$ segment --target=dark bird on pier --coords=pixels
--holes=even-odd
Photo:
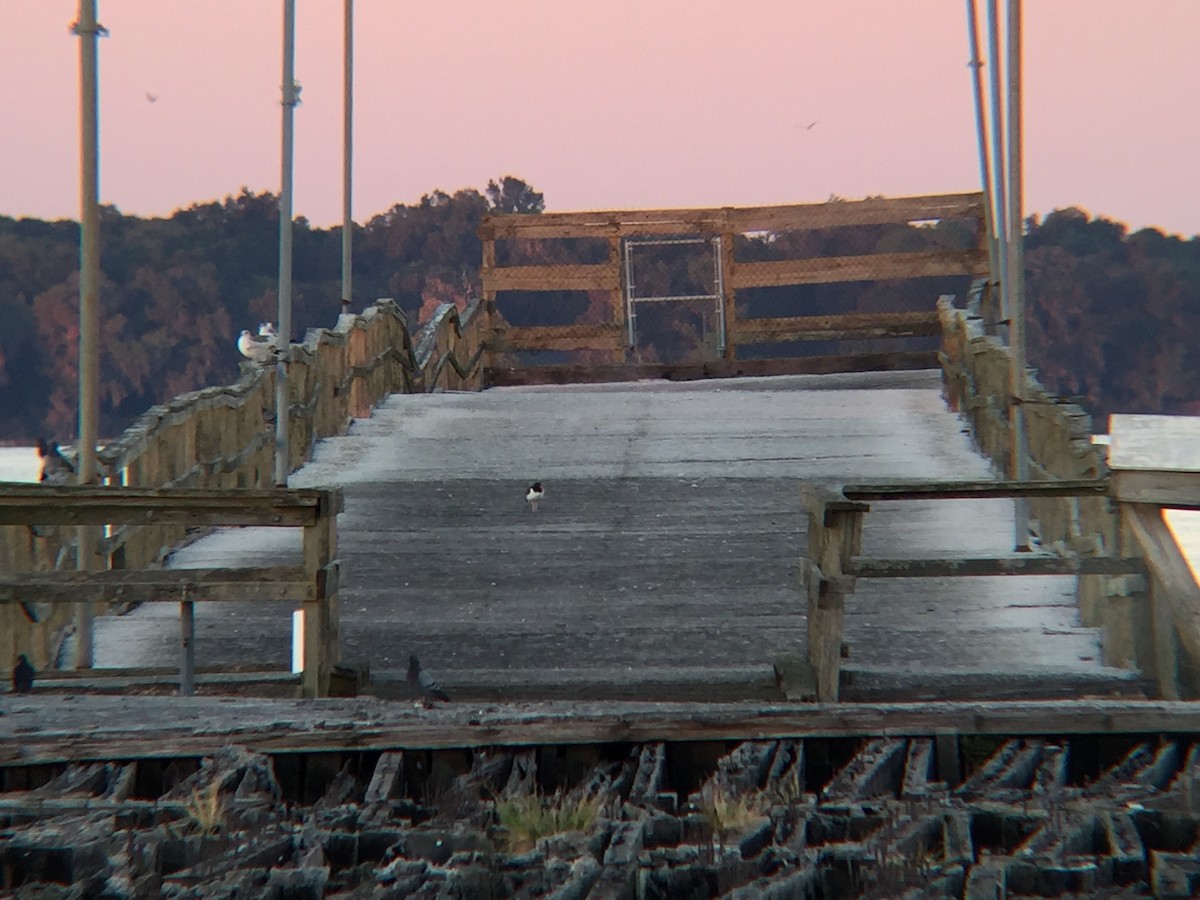
[[[422,669],[417,656],[413,653],[410,657],[406,678],[407,682],[421,695],[422,703],[426,705],[431,705],[433,700],[447,702],[451,699],[442,688],[438,679],[428,672]]]
[[[525,499],[530,505],[531,510],[536,512],[538,507],[538,503],[544,496],[544,490],[541,482],[535,482],[528,489]]]
[[[70,461],[63,456],[56,441],[48,441],[40,437],[37,440],[37,452],[41,462],[40,482],[65,482],[76,472],[75,468]]]
[[[17,665],[12,670],[12,692],[27,694],[32,692],[36,672],[25,654],[20,654]]]

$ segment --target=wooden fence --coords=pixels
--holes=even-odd
[[[695,367],[706,375],[930,367],[936,364],[934,354],[904,351],[783,360],[738,360],[738,348],[764,343],[937,336],[941,327],[937,311],[855,313],[839,315],[802,314],[768,318],[741,318],[737,310],[737,292],[754,288],[981,274],[987,269],[982,194],[961,194],[745,208],[621,211],[486,216],[479,233],[483,243],[482,283],[489,314],[489,348],[499,353],[548,350],[597,351],[611,361],[607,366],[492,368],[486,376],[490,383],[548,380],[619,379],[649,375],[654,367],[630,364],[624,253],[626,242],[666,236],[707,238],[717,249],[718,295],[726,340],[723,353]],[[946,219],[973,220],[978,242],[970,249],[941,249],[765,261],[737,260],[734,240],[743,234],[798,232],[857,226],[902,224]],[[496,313],[497,294],[507,291],[591,291],[608,293],[609,316],[604,322],[558,326],[514,327]],[[520,240],[576,240],[589,238],[607,243],[607,261],[597,264],[513,265],[498,263],[497,242]]]
[[[0,575],[0,609],[32,604],[179,602],[181,606],[181,693],[191,694],[194,681],[195,657],[193,605],[195,601],[260,601],[299,604],[304,612],[303,696],[316,697],[328,694],[330,672],[340,653],[337,595],[338,580],[336,518],[344,503],[338,490],[152,488],[20,485],[4,485],[0,487],[0,524],[15,527],[46,526],[104,526],[116,523],[166,528],[258,525],[303,528],[303,564],[297,567],[173,569],[138,567],[92,572],[43,572]]]
[[[810,695],[825,703],[838,700],[845,603],[859,578],[1069,575],[1092,579],[1091,588],[1111,609],[1105,622],[1105,645],[1119,639],[1129,645],[1123,658],[1109,663],[1141,668],[1156,685],[1160,697],[1177,700],[1182,693],[1200,694],[1200,683],[1193,678],[1200,658],[1200,591],[1162,517],[1162,506],[1200,510],[1200,476],[1190,473],[1135,473],[1101,479],[1028,482],[906,482],[837,486],[809,483],[801,489],[807,516],[808,551],[801,565],[801,585],[807,600],[807,665],[798,673],[791,673],[790,695]],[[863,520],[871,501],[956,499],[1023,498],[1030,502],[1055,498],[1101,498],[1118,506],[1123,535],[1122,554],[1061,555],[1050,552],[979,558],[922,558],[878,559],[861,557]]]
[[[366,417],[389,393],[480,388],[485,320],[479,300],[460,313],[452,304],[443,304],[413,342],[401,311],[392,300],[379,300],[360,315],[342,315],[334,328],[309,329],[304,340],[289,347],[289,464],[294,469],[309,458],[316,439],[342,433],[353,418]],[[149,489],[242,490],[267,489],[273,485],[275,367],[244,363],[237,384],[198,390],[151,409],[97,455],[106,486]],[[128,520],[104,519],[94,558],[85,561],[88,571],[145,570],[160,563],[172,547],[205,523],[160,516],[140,519],[135,516]],[[38,668],[53,668],[60,639],[74,618],[69,604],[0,604],[0,671],[8,671],[17,653],[26,652]],[[0,574],[20,578],[29,573],[78,569],[76,528],[27,522],[0,524]]]

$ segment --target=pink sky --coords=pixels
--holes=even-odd
[[[740,205],[974,190],[979,181],[964,3],[947,0],[744,0],[636,0],[511,2],[356,0],[355,219],[360,221],[434,189],[483,188],[488,179],[514,173],[545,193],[549,209]],[[1200,180],[1197,175],[1200,3],[1195,0],[1026,0],[1026,211],[1041,213],[1071,204],[1139,227],[1151,225],[1188,236],[1200,232]],[[101,41],[101,199],[128,213],[150,216],[236,192],[280,189],[281,0],[99,0],[99,20],[111,33]],[[0,215],[78,218],[78,41],[67,31],[77,12],[74,0],[0,0]],[[323,227],[341,220],[341,0],[297,0],[297,73],[303,101],[296,114],[296,213]]]

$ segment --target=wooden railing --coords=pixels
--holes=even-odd
[[[482,377],[482,348],[486,321],[478,300],[461,313],[451,304],[443,304],[413,342],[401,311],[392,300],[379,300],[360,315],[342,315],[334,328],[308,329],[303,342],[289,347],[289,463],[293,469],[307,460],[317,439],[342,433],[353,418],[366,417],[389,393],[480,388]],[[150,409],[97,454],[106,486],[144,489],[265,490],[273,485],[275,367],[242,363],[242,377],[233,385],[204,388]],[[104,519],[107,531],[97,543],[97,556],[85,561],[92,578],[116,578],[107,571],[151,569],[200,522],[166,516]],[[0,575],[21,580],[36,572],[61,572],[78,569],[76,528],[27,522],[0,525]],[[69,604],[51,603],[40,615],[29,616],[19,604],[0,604],[0,672],[7,672],[17,653],[27,653],[39,669],[54,667],[56,646],[73,617]]]
[[[490,347],[497,353],[537,350],[600,350],[612,363],[602,375],[619,379],[621,366],[633,376],[645,374],[646,367],[629,364],[622,242],[666,236],[703,238],[718,248],[719,298],[726,339],[724,353],[704,362],[704,374],[764,374],[763,360],[738,360],[737,348],[761,343],[856,340],[937,335],[941,329],[937,311],[849,313],[841,315],[814,315],[799,309],[792,317],[740,318],[737,309],[737,292],[754,288],[981,274],[986,268],[982,194],[961,194],[744,208],[608,211],[487,216],[479,231],[483,244],[482,282],[490,319]],[[896,224],[943,219],[962,219],[976,222],[976,245],[968,249],[941,249],[766,261],[738,260],[734,240],[742,234],[800,232],[841,227]],[[594,291],[607,293],[609,314],[607,321],[556,326],[516,327],[503,320],[496,310],[497,295],[506,291]],[[583,238],[608,243],[607,262],[596,264],[509,265],[497,262],[497,242],[519,240],[577,240]],[[913,351],[862,354],[861,361],[848,355],[834,362],[824,358],[792,360],[793,369],[810,371],[933,366],[933,355],[912,356]],[[527,366],[524,376],[489,371],[489,383],[538,378],[537,367]],[[571,370],[576,377],[587,378],[587,373]]]
[[[797,675],[789,695],[810,696],[821,703],[838,701],[846,602],[859,578],[1025,575],[1075,575],[1098,582],[1112,617],[1124,617],[1123,623],[1106,622],[1106,641],[1116,634],[1142,647],[1115,665],[1139,663],[1158,686],[1159,695],[1173,700],[1180,695],[1180,668],[1175,650],[1177,641],[1192,660],[1200,659],[1200,593],[1164,523],[1158,503],[1136,502],[1135,488],[1112,479],[1048,481],[896,482],[871,485],[804,484],[801,491],[808,521],[808,552],[800,565],[800,583],[808,608],[808,665]],[[1119,504],[1129,538],[1122,554],[1099,556],[1063,556],[1053,553],[1014,553],[1007,556],[876,559],[862,556],[863,522],[873,500],[999,499],[1020,497],[1031,501],[1052,498],[1103,498]],[[1200,492],[1193,481],[1187,496],[1178,492],[1169,505],[1200,510]]]
[[[181,614],[181,693],[190,694],[195,680],[194,601],[256,601],[297,604],[304,612],[304,665],[301,683],[304,697],[316,697],[328,694],[330,671],[340,657],[336,518],[344,503],[338,490],[264,490],[0,485],[0,524],[21,527],[135,524],[159,527],[267,526],[303,528],[303,565],[250,568],[171,569],[138,567],[95,572],[45,572],[0,575],[0,605],[136,602],[180,602]]]

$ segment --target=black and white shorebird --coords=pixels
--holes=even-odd
[[[423,670],[416,654],[411,654],[409,661],[409,665],[406,675],[406,680],[420,695],[422,705],[428,708],[432,706],[434,700],[449,702],[450,698],[441,686],[437,678],[427,671]]]
[[[536,512],[538,507],[538,503],[544,498],[544,489],[541,482],[535,482],[529,487],[525,498],[532,511]]]
[[[260,326],[258,335],[254,335],[247,329],[243,329],[238,339],[237,346],[240,353],[247,358],[256,363],[267,363],[272,361],[275,357],[277,350],[276,344],[277,336],[273,327],[268,323],[264,323]]]
[[[21,654],[18,659],[18,663],[14,667],[12,673],[12,692],[25,694],[32,693],[36,671],[25,654]]]
[[[63,482],[68,480],[76,471],[72,463],[63,456],[56,441],[48,441],[39,437],[37,441],[37,452],[41,462],[40,482]]]

